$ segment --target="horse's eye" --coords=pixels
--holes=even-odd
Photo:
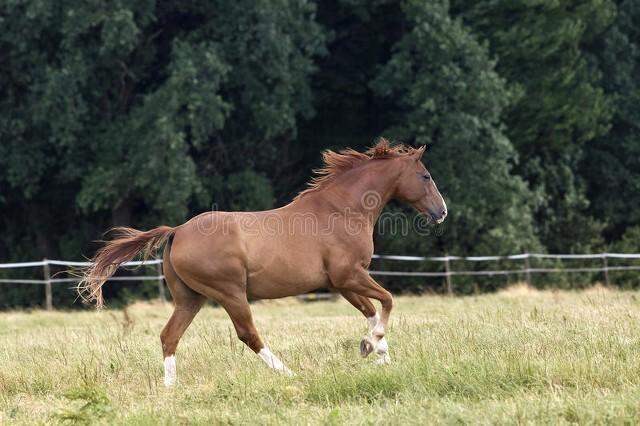
[[[430,180],[431,178],[432,177],[428,174],[424,175],[423,174],[423,178],[426,180]]]

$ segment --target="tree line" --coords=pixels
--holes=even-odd
[[[285,204],[305,186],[323,148],[364,148],[380,135],[412,145],[428,145],[425,160],[449,205],[450,217],[431,237],[376,235],[377,252],[391,254],[436,254],[476,255],[527,252],[578,253],[608,250],[640,252],[640,0],[403,0],[286,0],[86,1],[7,0],[0,5],[0,255],[3,262],[47,258],[75,259],[93,254],[103,231],[119,224],[145,229],[162,224],[176,225],[204,210],[262,210]],[[33,289],[0,286],[1,303],[25,303]],[[386,284],[397,289],[421,289],[441,284],[395,279]]]

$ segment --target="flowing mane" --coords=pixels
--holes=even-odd
[[[321,189],[329,183],[337,176],[366,162],[372,160],[393,158],[413,154],[417,149],[401,144],[393,145],[386,139],[381,137],[376,140],[375,145],[363,152],[359,152],[349,148],[337,152],[330,150],[326,150],[322,152],[323,167],[313,170],[314,176],[310,181],[307,188],[299,193],[293,200],[296,200],[307,194]]]

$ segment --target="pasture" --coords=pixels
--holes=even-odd
[[[640,420],[640,293],[596,288],[580,292],[537,291],[516,287],[497,294],[452,298],[439,296],[397,297],[388,335],[393,365],[376,366],[374,355],[362,360],[357,352],[360,339],[366,332],[366,322],[346,301],[307,303],[290,300],[256,303],[253,308],[257,326],[269,346],[298,375],[292,378],[276,375],[237,340],[224,310],[209,305],[200,312],[178,347],[178,385],[166,390],[162,382],[162,358],[158,335],[172,309],[159,303],[136,303],[125,310],[66,312],[0,312],[0,424],[87,424],[349,424],[634,423]]]

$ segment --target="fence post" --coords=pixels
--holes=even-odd
[[[610,284],[610,282],[608,270],[608,265],[607,256],[605,252],[602,256],[603,263],[603,267],[605,282],[608,287]]]
[[[159,299],[164,303],[166,303],[166,298],[164,284],[164,279],[162,273],[163,272],[161,264],[158,264],[157,270],[158,276],[158,281]]]
[[[453,296],[452,281],[450,267],[450,259],[448,255],[445,255],[445,276],[447,289],[447,293],[449,296]]]
[[[45,288],[45,304],[46,310],[53,310],[52,295],[52,288],[50,272],[50,266],[46,257],[43,260],[44,264],[43,265],[43,273],[45,284],[44,282]]]
[[[525,253],[524,261],[525,263],[525,272],[526,282],[528,286],[531,286],[532,284],[530,266],[529,256],[530,257],[529,253]]]

